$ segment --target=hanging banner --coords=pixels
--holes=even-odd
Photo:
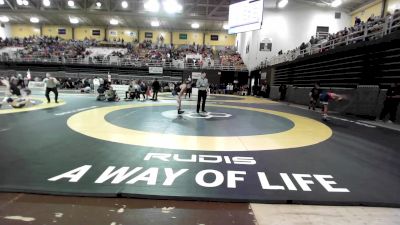
[[[163,68],[161,67],[149,67],[149,73],[152,74],[163,74]]]
[[[192,80],[196,80],[201,78],[201,72],[192,72]]]

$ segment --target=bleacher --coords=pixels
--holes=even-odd
[[[379,39],[366,42],[362,42],[340,47],[324,52],[310,55],[290,61],[272,66],[271,72],[272,84],[276,86],[283,84],[301,87],[311,87],[318,80],[323,86],[330,87],[338,87],[353,88],[359,85],[377,85],[386,86],[396,81],[400,81],[400,32],[398,31]]]

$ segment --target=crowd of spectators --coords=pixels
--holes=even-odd
[[[163,65],[168,64],[175,67],[182,68],[187,66],[197,68],[213,67],[216,63],[220,63],[224,66],[234,66],[240,68],[245,68],[243,61],[238,53],[232,48],[216,49],[209,46],[196,44],[176,46],[172,44],[165,44],[162,37],[157,43],[153,43],[151,39],[146,39],[140,43],[136,40],[132,42],[126,42],[122,39],[109,40],[108,42],[102,42],[94,40],[86,39],[82,41],[72,40],[63,40],[58,37],[49,37],[45,36],[41,37],[36,36],[32,36],[21,39],[16,38],[12,39],[0,39],[0,47],[20,47],[14,54],[14,56],[5,56],[10,58],[29,59],[52,59],[64,62],[67,60],[83,61],[85,63],[113,63],[127,65],[145,66],[154,65]],[[92,52],[92,49],[104,47],[113,50],[111,53],[103,54],[100,51]]]
[[[218,53],[219,58],[221,65],[225,66],[244,67],[244,63],[239,53],[237,53],[234,49],[227,47],[223,50],[219,50]]]
[[[57,37],[47,37],[31,36],[20,39],[0,39],[0,46],[7,47],[20,47],[23,49],[18,49],[15,53],[17,58],[61,58],[83,58],[87,57],[91,53],[85,49],[91,47],[97,46],[97,42],[92,40],[86,39],[82,41],[77,41],[73,40],[65,41]]]

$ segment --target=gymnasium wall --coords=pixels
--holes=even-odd
[[[234,46],[236,41],[236,35],[230,35],[226,33],[216,32],[207,32],[205,35],[205,43],[206,45],[215,46]],[[218,36],[218,40],[211,40],[211,36],[214,35],[215,37]]]
[[[172,40],[175,45],[189,45],[193,44],[193,43],[202,45],[203,43],[203,36],[204,36],[202,32],[198,32],[182,31],[176,31],[178,32],[173,32],[173,40]],[[184,39],[185,34],[187,39]]]
[[[377,86],[358,86],[357,88],[349,89],[331,88],[325,87],[324,90],[330,89],[337,94],[343,95],[345,98],[344,100],[337,102],[333,102],[329,103],[329,110],[337,112],[341,114],[362,116],[363,117],[373,119],[378,117],[383,107],[384,102],[386,95],[386,89],[381,89]],[[301,88],[290,86],[288,86],[287,92],[285,100],[286,102],[307,106],[309,103],[309,94],[312,88]],[[274,100],[278,100],[280,96],[279,90],[279,86],[271,86],[270,98]],[[397,111],[397,118],[400,118],[400,111]],[[397,123],[400,123],[398,120]]]
[[[397,9],[400,9],[400,0],[387,0],[386,6],[386,10],[384,11],[387,11],[391,13],[395,13],[393,12]]]
[[[114,38],[118,40],[119,39],[124,39],[125,42],[133,42],[134,40],[138,40],[138,33],[137,29],[127,28],[109,28],[111,29],[107,29],[107,39],[112,41]]]
[[[8,24],[4,24],[4,26],[0,26],[0,36],[3,40],[4,39],[8,37],[11,37],[11,26]]]
[[[356,17],[358,17],[362,20],[360,21],[367,21],[370,16],[372,15],[376,16],[380,16],[381,15],[382,5],[382,1],[380,0],[378,0],[364,6],[356,10],[351,13],[353,25]]]
[[[165,45],[166,44],[170,44],[171,42],[171,32],[167,31],[153,30],[140,30],[139,38],[139,42],[143,42],[146,39],[146,40],[151,39],[152,41],[152,43],[158,43],[159,37],[162,36],[163,36]],[[146,33],[150,33],[152,34],[152,38],[146,38],[146,34]]]
[[[285,52],[300,46],[302,42],[308,42],[312,36],[316,36],[316,30],[317,26],[325,26],[329,27],[329,32],[332,33],[342,30],[347,27],[352,23],[350,15],[341,11],[341,19],[335,19],[335,13],[339,10],[328,7],[320,7],[309,4],[296,1],[290,1],[288,5],[282,9],[264,8],[263,22],[261,30],[252,31],[238,34],[237,36],[238,50],[241,54],[247,67],[252,70],[256,67],[268,57],[269,58],[277,54],[281,50]],[[272,43],[272,52],[259,51],[259,44],[264,39],[269,39]]]
[[[42,35],[45,36],[55,37],[57,36],[63,39],[68,40],[73,38],[72,31],[72,27],[66,26],[48,25],[46,25],[42,27]],[[59,29],[63,29],[65,30],[65,34],[61,34],[59,33]]]
[[[51,36],[53,37],[58,36],[64,39],[73,39],[82,40],[86,38],[95,38],[96,40],[103,41],[105,37],[108,40],[119,39],[124,39],[125,42],[132,42],[135,40],[142,42],[146,39],[151,39],[153,43],[157,43],[161,34],[164,38],[164,43],[167,44],[182,45],[197,44],[201,45],[205,42],[206,45],[217,46],[235,46],[236,35],[228,35],[227,33],[219,32],[209,32],[179,31],[171,31],[151,29],[145,29],[141,30],[133,28],[115,27],[108,28],[102,27],[81,26],[74,28],[70,26],[54,25],[42,25],[42,35]],[[0,36],[3,35],[9,37],[26,37],[34,35],[40,35],[40,26],[28,25],[8,24],[8,27],[11,28],[11,32],[7,32],[0,30]],[[211,35],[218,35],[218,41],[211,41]],[[58,29],[63,28],[67,32],[63,35],[58,33]],[[92,30],[100,30],[100,35],[93,35]],[[152,33],[152,38],[145,38],[146,33]],[[171,32],[172,34],[172,41],[171,38]]]
[[[11,25],[11,37],[23,38],[35,35],[40,35],[41,31],[40,30],[40,26],[32,25]]]
[[[74,39],[80,40],[84,40],[86,38],[99,40],[97,41],[103,41],[105,37],[105,28],[103,27],[99,27],[81,26],[83,27],[78,27],[74,29]],[[98,35],[93,35],[93,30],[100,30],[100,34]]]

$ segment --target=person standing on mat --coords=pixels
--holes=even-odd
[[[94,93],[97,93],[97,91],[100,85],[100,81],[97,76],[93,79],[93,87]]]
[[[161,87],[159,82],[158,81],[157,77],[152,84],[153,94],[152,100],[155,101],[157,101],[158,95],[158,93]]]
[[[315,111],[315,109],[317,105],[318,100],[321,92],[319,83],[315,83],[313,88],[311,90],[309,94],[310,100],[308,109],[312,109],[311,108]]]
[[[189,100],[191,97],[192,91],[192,87],[191,80],[189,77],[187,85],[187,90],[185,96],[185,100],[187,96],[188,94],[189,96]]]
[[[49,104],[51,102],[50,100],[49,93],[52,92],[55,94],[55,102],[58,103],[58,94],[57,85],[59,84],[58,80],[50,75],[50,73],[46,73],[46,77],[43,82],[44,82],[46,86],[46,90],[45,95]]]
[[[280,101],[284,101],[286,97],[287,88],[286,85],[282,84],[281,84],[279,88],[280,96]]]
[[[379,120],[383,121],[387,114],[390,114],[390,119],[389,117],[388,123],[394,123],[396,120],[396,114],[397,110],[400,100],[400,83],[395,83],[397,84],[394,84],[388,89],[386,94],[386,98],[384,102],[384,106],[382,110],[380,115]]]
[[[197,80],[196,85],[196,86],[198,89],[198,94],[197,109],[197,113],[199,113],[200,105],[201,100],[202,102],[202,112],[204,113],[206,112],[205,107],[207,95],[207,89],[209,85],[208,83],[208,79],[206,78],[206,74],[204,71],[201,75],[201,78]]]
[[[187,90],[187,85],[189,82],[190,81],[186,81],[181,84],[177,84],[174,91],[176,94],[177,99],[178,115],[182,114],[185,112],[182,110],[182,106],[181,104],[183,96]]]

